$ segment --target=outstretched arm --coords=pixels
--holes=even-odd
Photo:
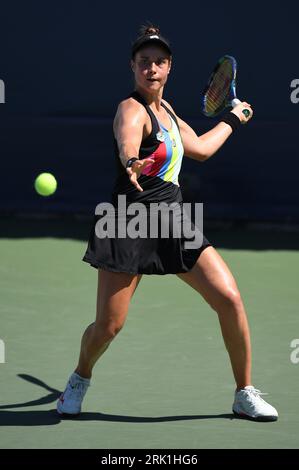
[[[127,161],[133,157],[138,158],[140,147],[142,140],[145,123],[146,115],[144,108],[134,100],[128,99],[120,103],[113,124],[114,135],[118,145],[120,160],[126,171],[131,182],[136,188],[138,190],[142,192],[143,190],[139,184],[138,179],[144,167],[150,163],[155,161],[149,157],[141,160],[136,160],[130,168],[126,168]]]
[[[142,139],[145,120],[143,110],[139,104],[134,100],[127,99],[119,104],[113,125],[114,135],[118,145],[120,160],[125,168],[127,160],[133,157],[138,157],[140,146]]]

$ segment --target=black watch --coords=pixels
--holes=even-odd
[[[132,157],[134,158],[129,158],[131,159],[127,160],[126,164],[126,168],[128,168],[132,167],[133,163],[139,159],[135,157]]]

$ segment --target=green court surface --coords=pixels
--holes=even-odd
[[[216,315],[200,296],[175,276],[144,276],[134,296],[126,325],[96,366],[92,383],[84,402],[83,413],[75,419],[62,420],[55,412],[55,403],[76,363],[81,336],[86,326],[94,320],[97,271],[81,261],[85,248],[90,225],[85,220],[54,220],[3,219],[0,224],[1,315],[0,338],[4,341],[6,362],[0,364],[0,448],[15,448],[180,449],[299,448],[299,364],[291,361],[291,341],[299,337],[298,300],[299,233],[269,230],[213,229],[205,233],[229,265],[237,280],[247,311],[251,328],[253,352],[253,384],[270,395],[266,399],[279,410],[279,421],[272,423],[257,423],[233,418],[231,411],[234,388],[233,377]]]

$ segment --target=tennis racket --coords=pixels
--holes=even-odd
[[[210,77],[207,85],[204,90],[202,99],[201,108],[202,111],[205,116],[212,117],[216,116],[228,107],[235,107],[242,102],[236,97],[236,83],[237,63],[235,58],[225,54],[218,62]],[[249,109],[245,109],[242,111],[246,118],[249,117],[250,113]]]

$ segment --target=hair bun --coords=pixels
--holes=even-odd
[[[153,27],[148,27],[146,30],[146,34],[155,34],[159,35],[159,28]]]
[[[145,25],[140,28],[140,36],[151,35],[159,35],[160,33],[159,27],[157,27],[151,24],[147,25]]]

